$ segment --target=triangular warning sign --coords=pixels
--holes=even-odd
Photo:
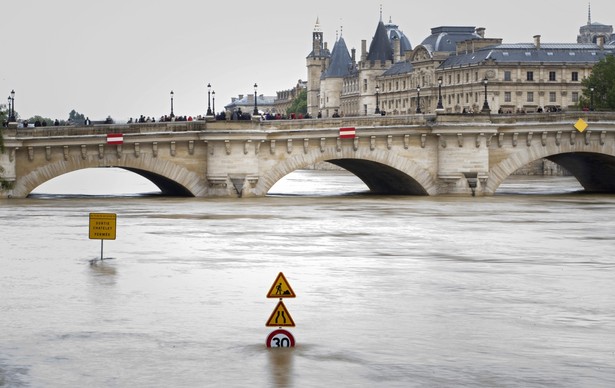
[[[265,326],[272,327],[270,326],[277,327],[295,327],[295,324],[291,316],[282,301],[280,301],[274,310],[267,322]]]
[[[292,298],[296,297],[296,296],[290,285],[281,271],[271,287],[267,295],[267,298]]]

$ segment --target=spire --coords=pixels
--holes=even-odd
[[[388,35],[386,28],[381,19],[380,21],[375,34],[370,45],[368,53],[367,60],[372,61],[393,61],[393,50]]]
[[[353,60],[349,53],[344,39],[341,36],[336,42],[332,50],[330,64],[329,66],[323,75],[323,78],[342,78],[350,75],[353,69]]]
[[[586,24],[590,25],[592,24],[591,19],[591,2],[589,2],[588,5],[588,23]]]
[[[380,4],[380,22],[384,21],[383,20],[382,17],[383,13],[382,8],[382,4]]]
[[[314,31],[315,32],[319,32],[321,31],[320,27],[319,18],[318,16],[315,24]]]

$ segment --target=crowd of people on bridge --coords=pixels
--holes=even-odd
[[[168,115],[164,115],[159,118],[158,122],[172,122],[177,121],[182,122],[182,121],[186,122],[190,122],[194,120],[192,116],[182,116]],[[128,121],[127,124],[138,123],[156,123],[156,118],[152,116],[148,116],[140,115],[138,119],[133,120],[132,116]],[[201,119],[201,116],[197,116],[197,120]]]

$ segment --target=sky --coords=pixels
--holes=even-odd
[[[5,93],[0,103],[5,105],[11,90],[15,90],[15,109],[23,119],[37,115],[65,120],[73,109],[93,120],[102,120],[109,116],[120,122],[139,115],[158,117],[170,113],[170,91],[174,92],[174,114],[196,116],[205,114],[208,104],[207,83],[215,93],[215,108],[218,112],[235,97],[254,93],[255,82],[259,93],[274,97],[277,91],[292,89],[299,79],[307,79],[306,57],[311,51],[312,32],[318,18],[326,42],[332,48],[337,35],[341,33],[349,49],[356,48],[359,57],[362,40],[367,40],[368,48],[380,18],[380,11],[384,22],[391,20],[406,34],[414,47],[430,34],[431,28],[446,25],[485,27],[488,38],[502,38],[505,43],[533,42],[533,35],[541,35],[543,43],[575,43],[580,26],[587,24],[589,3],[585,1],[535,0],[498,1],[473,0],[405,1],[393,0],[371,1],[344,1],[318,0],[296,2],[289,0],[234,1],[198,0],[116,0],[94,1],[72,0],[6,0],[0,8],[0,45],[0,96]],[[615,25],[615,3],[611,0],[592,0],[592,22]]]

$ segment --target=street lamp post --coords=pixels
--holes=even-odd
[[[254,86],[254,108],[253,115],[257,116],[259,114],[258,110],[257,101],[257,83],[255,83]]]
[[[211,85],[209,82],[207,86],[208,90],[208,101],[207,116],[211,116],[212,115],[211,104]]]
[[[438,97],[437,110],[442,110],[444,109],[442,101],[442,96],[441,91],[442,83],[443,81],[441,77],[439,78],[438,79]]]
[[[9,122],[16,122],[15,111],[14,107],[15,103],[15,92],[13,89],[10,94],[11,104],[10,114],[9,118]]]
[[[416,89],[417,91],[417,104],[416,113],[418,114],[422,113],[420,106],[420,95],[421,87],[419,86],[418,85]]]
[[[594,111],[594,87],[591,87],[590,90],[590,111]]]
[[[375,114],[380,114],[379,101],[379,89],[380,89],[378,85],[377,84],[375,88],[376,94],[376,103]]]
[[[487,90],[488,80],[486,77],[483,79],[484,91],[484,102],[482,110],[483,113],[488,113],[490,112],[490,108],[488,103],[487,94]]]
[[[11,122],[11,98],[9,94],[7,101],[8,99],[7,106],[7,122]]]
[[[211,96],[212,94],[212,112],[215,116],[215,91],[212,91]]]
[[[170,118],[172,118],[174,117],[173,106],[174,93],[172,90],[170,93],[171,110],[170,114]]]

